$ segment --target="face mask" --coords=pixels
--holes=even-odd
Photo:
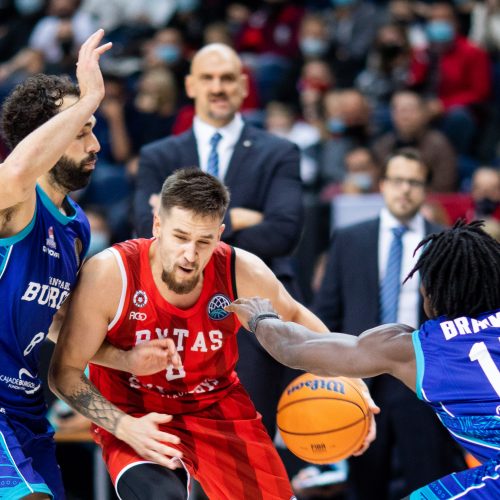
[[[15,0],[15,6],[18,12],[22,15],[30,15],[35,13],[41,10],[43,6],[43,0]]]
[[[321,56],[325,54],[328,48],[328,41],[318,38],[310,37],[306,37],[299,41],[300,49],[304,56],[309,57],[317,57]]]
[[[90,257],[100,252],[109,247],[110,243],[110,239],[108,235],[100,231],[92,231],[90,241],[89,248],[87,253],[87,257]]]
[[[157,58],[168,64],[172,64],[178,61],[181,55],[179,47],[175,45],[171,44],[163,44],[155,47],[155,54]]]
[[[346,176],[345,181],[346,182],[354,184],[357,187],[363,192],[367,192],[371,191],[373,184],[373,179],[371,175],[363,172],[357,173],[351,173]]]
[[[450,22],[442,20],[435,20],[428,23],[426,27],[426,31],[430,42],[437,43],[446,43],[450,42],[454,39],[455,35],[455,31],[453,26]]]
[[[327,121],[327,128],[329,132],[336,135],[340,135],[344,133],[346,129],[346,125],[344,121],[342,119],[338,118],[332,118]]]
[[[491,216],[497,209],[500,205],[500,202],[485,197],[485,198],[480,199],[475,202],[475,208],[477,215],[484,216]]]
[[[183,13],[187,12],[191,12],[197,9],[199,5],[199,0],[177,0],[177,11]]]

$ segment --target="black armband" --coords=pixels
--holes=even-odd
[[[248,321],[249,329],[251,332],[255,334],[256,330],[257,327],[259,322],[264,319],[281,319],[281,318],[277,313],[271,312],[266,312],[264,313],[260,313],[255,315]]]

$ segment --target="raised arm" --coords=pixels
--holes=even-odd
[[[315,374],[327,376],[370,377],[384,373],[390,374],[399,379],[411,389],[415,391],[416,366],[411,334],[413,329],[405,325],[396,324],[384,325],[368,330],[357,337],[340,333],[318,334],[296,323],[282,321],[281,319],[265,318],[259,320],[258,315],[275,312],[269,300],[255,297],[250,299],[241,298],[228,306],[226,310],[236,313],[243,324],[248,326],[249,320],[253,325],[255,335],[263,347],[278,361],[293,368],[302,369]]]
[[[81,272],[79,282],[74,291],[52,360],[49,372],[49,382],[52,390],[75,410],[128,444],[147,460],[150,460],[170,468],[178,466],[171,458],[181,456],[180,452],[164,443],[178,443],[179,439],[175,436],[160,431],[158,425],[170,420],[172,416],[153,413],[140,418],[135,418],[127,415],[101,395],[97,389],[84,374],[85,367],[96,354],[105,338],[108,326],[117,308],[121,291],[121,281],[117,263],[110,252],[104,252],[86,262]]]
[[[52,168],[60,158],[70,143],[89,120],[104,96],[104,86],[99,65],[99,57],[111,47],[110,43],[99,46],[104,34],[103,30],[97,30],[81,47],[78,60],[77,75],[81,96],[75,104],[57,114],[22,140],[0,166],[0,210],[5,209],[29,200],[34,200],[35,193],[34,189],[37,179]]]

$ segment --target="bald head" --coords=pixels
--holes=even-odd
[[[204,47],[197,52],[192,61],[190,73],[185,80],[187,95],[194,100],[196,115],[203,121],[217,128],[221,128],[231,122],[235,115],[239,110],[244,99],[248,93],[248,86],[247,77],[242,71],[242,63],[235,51],[230,47],[224,44],[214,43]]]

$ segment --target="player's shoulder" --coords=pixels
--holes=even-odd
[[[237,247],[233,247],[235,256],[235,268],[236,278],[239,279],[243,276],[253,276],[253,279],[258,279],[258,275],[263,275],[271,271],[270,270],[263,260],[256,255],[252,253]]]

